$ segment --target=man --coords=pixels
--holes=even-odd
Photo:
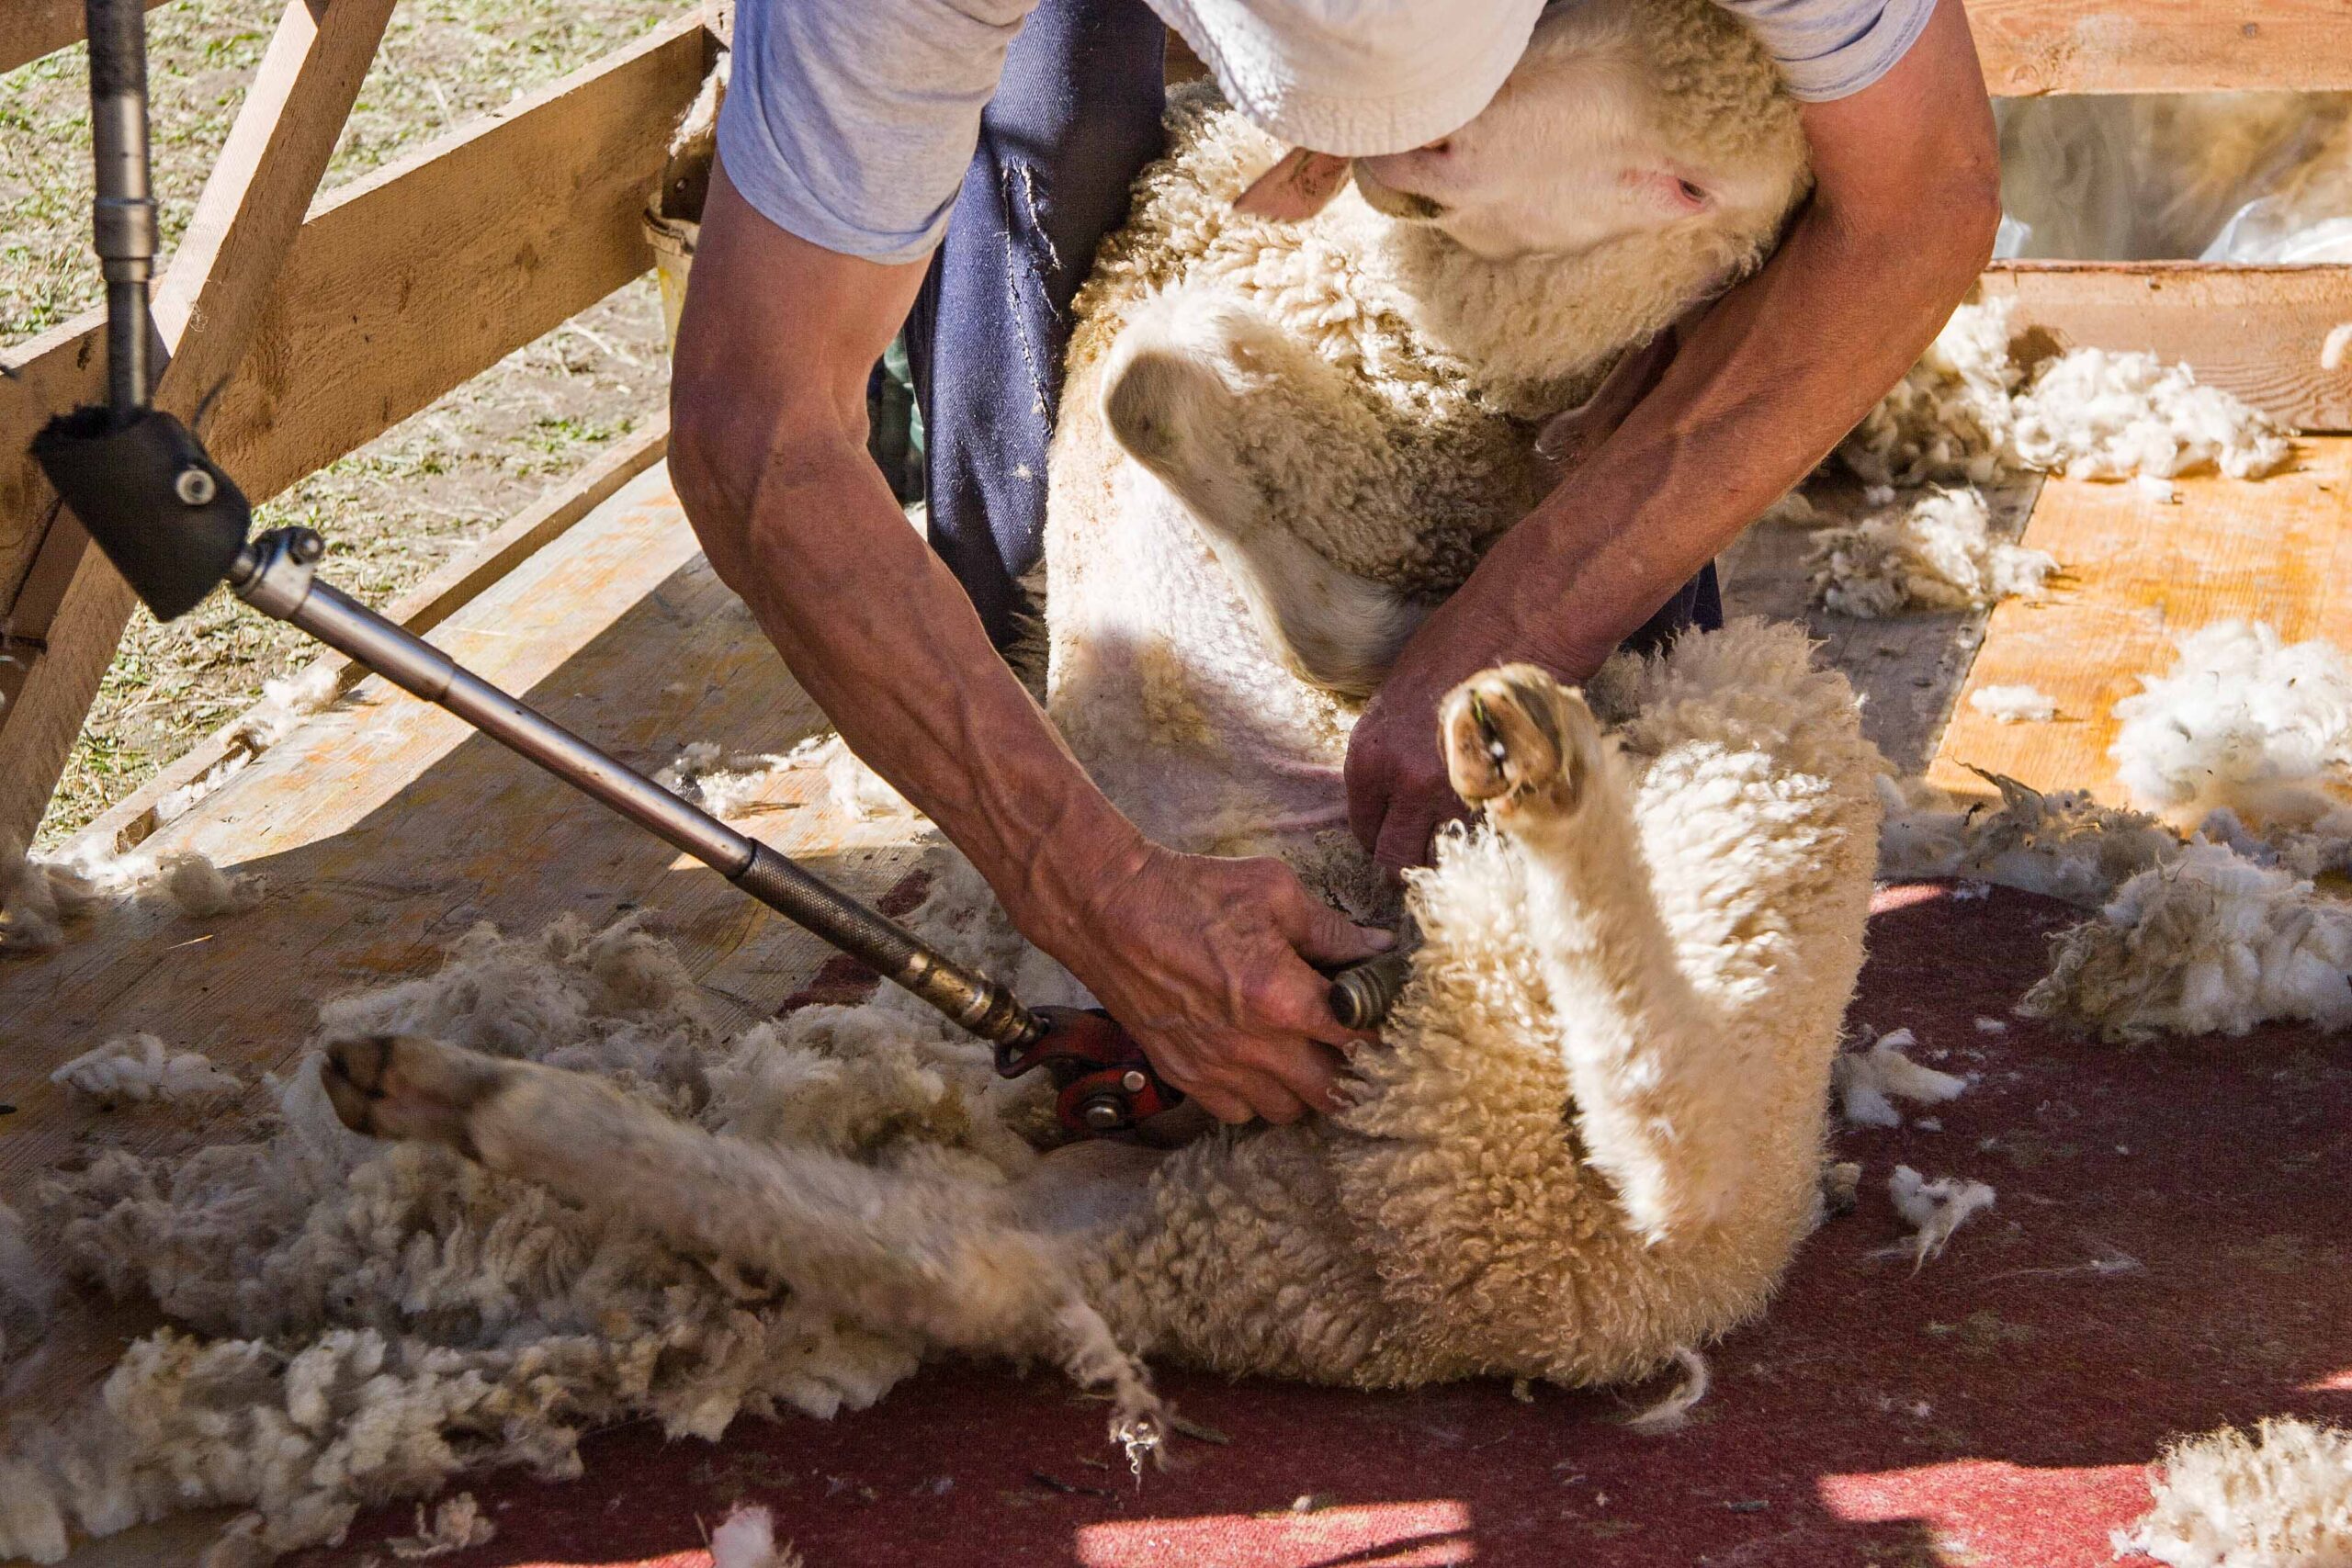
[[[1238,107],[1301,154],[1283,161],[1249,200],[1310,208],[1340,158],[1406,150],[1450,134],[1486,104],[1524,48],[1541,0],[741,0],[733,82],[675,360],[673,474],[708,556],[854,749],[931,816],[988,879],[1025,936],[1065,964],[1139,1040],[1165,1076],[1224,1121],[1289,1120],[1329,1104],[1345,1032],[1329,1014],[1315,964],[1359,959],[1386,943],[1320,906],[1279,863],[1180,856],[1146,842],[1086,778],[991,645],[1009,637],[1041,535],[1045,460],[1069,299],[1159,141],[1161,16],[1183,34]],[[1804,102],[1817,189],[1771,263],[1690,324],[1657,385],[1415,636],[1354,731],[1346,769],[1356,834],[1392,870],[1419,861],[1454,805],[1436,746],[1435,703],[1462,678],[1498,662],[1526,660],[1578,681],[1645,623],[1714,618],[1711,558],[1818,460],[1917,355],[1986,260],[1998,214],[1996,136],[1960,0],[1722,0],[1754,23]],[[867,371],[903,321],[927,413],[936,555],[913,535],[865,449]]]

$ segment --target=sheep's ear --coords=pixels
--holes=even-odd
[[[1337,196],[1345,184],[1351,166],[1351,159],[1294,148],[1242,192],[1234,204],[1236,211],[1279,220],[1297,221],[1315,217]]]

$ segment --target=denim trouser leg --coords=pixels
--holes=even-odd
[[[979,141],[942,244],[906,325],[910,366],[926,424],[930,539],[966,588],[998,646],[1010,642],[1023,604],[1015,580],[1041,557],[1046,505],[1046,457],[1058,398],[1070,303],[1102,238],[1125,219],[1131,181],[1162,149],[1164,25],[1142,0],[1043,0],[1010,50],[998,95],[983,115]]]

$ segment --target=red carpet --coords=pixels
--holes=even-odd
[[[1053,1376],[943,1364],[860,1416],[741,1424],[724,1444],[667,1443],[650,1427],[611,1432],[589,1444],[587,1478],[561,1487],[492,1477],[469,1483],[499,1524],[498,1540],[450,1565],[706,1563],[705,1535],[738,1499],[767,1505],[813,1568],[1079,1563],[1092,1568],[1500,1564],[2086,1568],[2112,1560],[2107,1534],[2145,1508],[2144,1465],[2169,1435],[2286,1412],[2352,1420],[2352,1247],[2345,1196],[2352,1166],[2352,1049],[2298,1030],[2124,1050],[2075,1040],[2013,1018],[2006,1034],[1980,1033],[1977,1016],[2006,1017],[2068,910],[2019,894],[1958,902],[1933,888],[1883,891],[1854,1023],[1916,1031],[1922,1059],[1982,1079],[1940,1113],[1944,1129],[1848,1132],[1838,1148],[1865,1166],[1861,1207],[1809,1242],[1772,1314],[1714,1349],[1715,1389],[1679,1434],[1643,1438],[1615,1424],[1634,1398],[1539,1391],[1530,1404],[1492,1384],[1376,1396],[1164,1373],[1179,1409],[1231,1441],[1179,1440],[1173,1467],[1135,1482],[1102,1441],[1102,1414]],[[1895,1162],[1992,1182],[1999,1198],[1921,1272],[1869,1255],[1902,1235],[1883,1185]],[[355,1562],[411,1524],[403,1509],[368,1520],[342,1551],[306,1562]]]

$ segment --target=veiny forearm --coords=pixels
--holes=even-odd
[[[1532,594],[1572,594],[1574,615],[1544,616],[1538,603],[1523,607],[1530,626],[1551,619],[1572,642],[1554,652],[1569,669],[1590,669],[1778,497],[1800,480],[1922,352],[1975,275],[1978,260],[1926,268],[1900,236],[1885,231],[1853,232],[1818,207],[1801,219],[1770,265],[1712,308],[1689,333],[1665,378],[1595,455],[1491,554],[1486,573]],[[1557,570],[1530,570],[1531,562],[1574,562],[1567,582]]]
[[[1518,654],[1575,674],[1588,672],[1769,504],[1802,479],[1918,356],[1987,260],[1998,211],[1996,148],[1980,73],[1957,0],[1947,0],[1910,54],[1885,80],[1852,99],[1805,109],[1818,186],[1770,263],[1709,309],[1689,331],[1665,377],[1586,462],[1492,552],[1456,602],[1534,640]]]
[[[1051,943],[1053,921],[1082,907],[1079,888],[1119,856],[1140,854],[1140,838],[1098,791],[994,649],[961,586],[906,521],[865,451],[834,446],[773,466],[756,492],[742,582],[758,620],[797,678],[857,752],[928,814],[969,857],[1035,938]]]

